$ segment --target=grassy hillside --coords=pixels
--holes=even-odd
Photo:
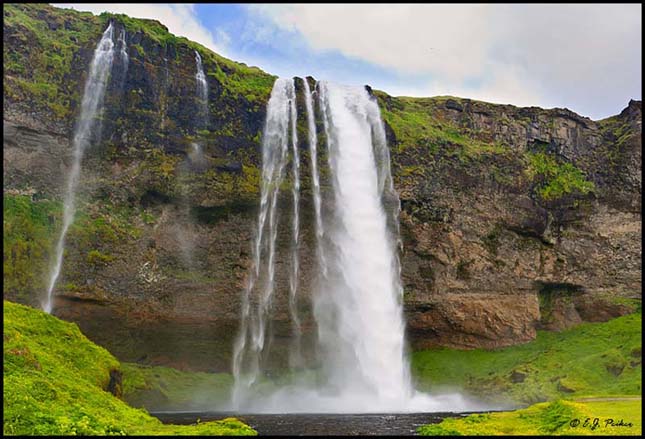
[[[168,367],[158,366],[148,366],[131,363],[122,363],[123,377],[123,399],[134,407],[144,407],[150,410],[218,410],[218,404],[228,400],[228,396],[233,382],[232,374],[223,373],[187,372]]]
[[[642,332],[641,328],[642,314],[638,312],[603,323],[585,323],[566,331],[558,332],[539,331],[536,339],[526,344],[493,351],[480,349],[467,351],[440,349],[415,352],[412,357],[413,372],[421,389],[435,390],[447,387],[458,387],[484,398],[514,403],[527,404],[566,397],[570,398],[593,395],[641,395],[641,362]]]
[[[109,386],[114,393],[119,394],[121,385],[116,377],[120,376],[120,364],[109,352],[89,341],[79,330],[75,324],[64,322],[43,312],[25,306],[4,301],[4,368],[3,433],[7,435],[175,435],[252,435],[256,432],[234,418],[188,426],[163,425],[159,420],[148,415],[145,410],[133,408],[106,390]]]
[[[560,401],[536,404],[528,408],[511,412],[472,415],[465,418],[447,418],[439,424],[422,426],[418,430],[419,434],[428,436],[459,435],[600,435],[606,436],[627,435],[638,436],[642,433],[641,399],[614,401]]]
[[[462,351],[447,349],[428,350],[414,353],[412,359],[413,371],[422,389],[432,391],[448,388],[459,388],[486,400],[516,404],[531,404],[544,401],[516,411],[473,415],[463,418],[446,419],[439,424],[422,426],[418,432],[423,435],[638,435],[642,432],[641,402],[642,346],[641,311],[603,323],[586,323],[564,332],[539,331],[536,340],[526,344],[493,351],[483,350]]]

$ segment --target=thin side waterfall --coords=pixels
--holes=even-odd
[[[297,295],[299,284],[299,247],[300,217],[299,213],[300,193],[300,158],[298,149],[297,126],[297,116],[295,87],[291,87],[289,90],[292,152],[292,185],[293,207],[292,228],[291,263],[292,267],[289,282],[290,286],[289,303],[289,307],[294,329],[294,341],[292,351],[292,365],[298,366],[302,366],[300,346],[301,340],[301,324],[297,309]]]
[[[124,93],[124,87],[129,65],[129,58],[127,50],[126,33],[125,28],[121,28],[118,33],[118,37],[116,39],[115,48],[116,54],[115,67],[112,73],[114,76],[113,82],[118,85],[118,94],[121,95]]]
[[[241,328],[234,346],[233,361],[233,373],[235,380],[232,397],[233,407],[240,407],[248,398],[251,385],[255,383],[259,376],[260,357],[265,345],[266,319],[274,290],[275,264],[275,242],[277,234],[277,222],[276,213],[279,190],[283,179],[289,144],[289,121],[292,111],[290,102],[295,96],[294,81],[280,78],[275,82],[268,105],[262,141],[262,174],[260,206],[256,234],[252,250],[253,254],[253,262],[247,285],[242,296]]]
[[[207,105],[208,89],[208,85],[205,74],[203,69],[202,60],[200,54],[195,50],[196,72],[196,86],[197,95],[199,99],[202,110],[206,110]],[[204,112],[202,118],[206,113]]]
[[[311,413],[335,412],[346,413],[474,410],[479,407],[457,394],[427,395],[415,391],[412,385],[405,345],[402,289],[398,251],[401,244],[398,221],[400,205],[392,180],[386,136],[377,101],[362,87],[347,87],[325,82],[317,83],[317,96],[326,142],[331,186],[323,207],[319,176],[314,101],[308,82],[304,80],[304,93],[311,163],[311,176],[315,219],[317,280],[312,287],[311,297],[317,329],[316,357],[309,370],[295,370],[291,380],[268,395],[253,386],[270,379],[263,369],[267,349],[266,322],[271,320],[274,296],[285,294],[275,284],[276,264],[277,202],[287,160],[291,131],[293,217],[289,280],[289,305],[295,339],[299,342],[301,337],[300,324],[304,317],[297,314],[295,303],[300,294],[298,280],[300,251],[305,253],[304,242],[300,242],[299,182],[301,177],[297,150],[295,92],[293,80],[280,78],[275,82],[268,105],[262,144],[262,177],[260,206],[253,248],[253,263],[242,298],[241,329],[234,347],[233,370],[235,381],[231,402],[233,410],[260,413],[304,412]]]
[[[191,173],[204,171],[207,163],[201,141],[197,140],[191,142],[186,158],[179,169],[179,176],[181,190],[178,205],[183,218],[175,222],[173,227],[180,251],[182,264],[187,271],[192,272],[197,268],[195,255],[196,237],[194,233],[186,182]],[[206,129],[208,120],[208,85],[200,54],[195,50],[195,58],[196,74],[195,93],[197,110],[193,119],[195,130]]]
[[[327,266],[322,246],[324,231],[321,213],[321,197],[319,176],[317,158],[317,144],[318,140],[316,131],[313,99],[308,82],[305,77],[304,82],[305,106],[307,115],[308,143],[310,150],[311,171],[312,185],[312,192],[314,205],[316,245],[317,262],[320,267],[322,276],[326,278],[327,272]]]
[[[208,84],[205,73],[203,68],[202,59],[199,53],[195,49],[196,75],[195,73],[196,83],[196,95],[198,99],[198,110],[195,121],[197,129],[206,129],[208,122]],[[203,159],[204,161],[202,146],[199,142],[194,142],[191,144],[192,150],[189,155],[192,162],[199,165],[203,164]]]
[[[127,71],[129,61],[129,57],[127,51],[126,36],[125,29],[123,28],[119,31],[119,36],[117,41],[119,48],[119,54],[125,66],[125,71]]]
[[[46,301],[41,305],[47,313],[51,313],[53,305],[53,291],[61,271],[66,234],[73,221],[75,212],[75,198],[80,174],[81,164],[84,152],[88,145],[93,131],[96,127],[96,119],[101,108],[114,56],[113,26],[111,22],[104,32],[94,52],[89,74],[85,84],[79,119],[77,123],[73,140],[74,157],[72,167],[68,176],[66,192],[64,200],[63,225],[56,247],[55,262],[51,269]]]

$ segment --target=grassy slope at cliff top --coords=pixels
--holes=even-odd
[[[641,350],[642,344],[641,313],[637,312],[603,323],[584,323],[572,329],[560,332],[539,331],[535,340],[525,344],[497,350],[486,350],[480,349],[465,351],[446,349],[438,349],[415,352],[412,356],[412,368],[420,388],[427,390],[437,390],[443,387],[459,387],[478,396],[493,400],[525,404],[566,397],[579,397],[585,395],[641,395]]]
[[[39,310],[4,301],[4,398],[3,402],[4,416],[3,434],[15,435],[121,434],[182,435],[253,435],[255,431],[233,418],[190,426],[165,425],[142,410],[133,408],[103,389],[108,385],[111,370],[117,370],[120,364],[109,352],[89,341],[79,330],[75,324],[64,322]]]
[[[140,32],[161,45],[184,46],[200,52],[208,72],[217,78],[223,86],[222,95],[230,94],[243,96],[249,104],[263,105],[268,99],[275,77],[257,68],[226,59],[199,44],[172,34],[159,21],[134,18],[121,14],[103,13],[97,16],[87,12],[58,8],[45,4],[7,4],[3,6],[4,29],[10,44],[5,44],[3,49],[5,98],[14,101],[23,101],[28,97],[37,108],[49,110],[54,118],[64,120],[72,116],[70,109],[72,101],[78,104],[81,87],[74,81],[69,80],[71,71],[80,66],[74,66],[75,55],[83,49],[93,50],[108,22],[112,18],[123,24],[130,34]],[[130,45],[137,50],[141,50],[141,45]]]
[[[500,157],[520,162],[525,169],[524,175],[510,174],[501,161],[501,168],[492,166],[488,171],[497,181],[510,183],[518,179],[527,179],[534,184],[534,191],[544,201],[554,200],[569,194],[587,194],[595,189],[594,183],[587,180],[586,174],[572,163],[550,153],[524,151],[521,145],[510,145],[494,140],[491,132],[484,130],[477,130],[454,122],[445,117],[445,105],[448,100],[463,104],[463,99],[444,96],[429,98],[391,97],[381,91],[374,91],[381,104],[381,112],[383,119],[393,131],[395,139],[392,149],[402,155],[411,150],[418,154],[428,154],[440,160],[440,155],[457,158],[460,166],[490,167],[490,163],[482,162],[485,158]],[[509,105],[499,105],[471,100],[466,100],[483,108],[493,109],[498,109],[503,114],[494,117],[511,122],[502,111],[507,108],[518,109]],[[407,165],[401,172],[402,176],[419,172],[418,165]],[[514,118],[515,122],[528,126],[532,121]],[[541,110],[544,115],[549,115],[549,110]]]

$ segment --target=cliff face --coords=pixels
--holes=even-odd
[[[536,327],[559,330],[585,320],[599,321],[628,311],[626,297],[640,298],[641,250],[641,102],[632,101],[620,115],[596,122],[562,109],[519,108],[452,98],[412,99],[381,96],[385,120],[389,123],[394,162],[403,209],[402,218],[407,244],[403,260],[403,276],[407,291],[408,325],[420,345],[482,346],[493,347],[532,339]]]
[[[275,77],[218,56],[198,44],[173,36],[158,22],[104,14],[99,16],[40,5],[7,5],[4,10],[4,297],[35,305],[43,294],[54,240],[60,224],[62,189],[71,161],[71,138],[84,82],[95,45],[109,20],[126,31],[129,65],[114,64],[99,136],[83,162],[77,217],[69,237],[54,314],[77,322],[88,336],[123,359],[205,369],[227,370],[239,312],[239,293],[246,279],[259,192],[261,132],[266,104]],[[519,108],[455,98],[395,98],[374,90],[382,110],[392,153],[392,168],[402,204],[403,277],[408,328],[412,346],[496,347],[529,341],[537,328],[560,329],[585,320],[602,320],[628,312],[634,299],[641,299],[641,102],[631,101],[622,114],[597,122],[563,109]],[[196,129],[195,50],[201,55],[209,87],[209,119],[204,129]],[[303,188],[302,213],[312,212],[305,131],[301,133]],[[289,334],[287,311],[278,303],[276,350],[281,350],[280,336]],[[289,248],[288,209],[284,209],[278,247]],[[302,266],[304,290],[312,282],[313,254]],[[312,218],[303,217],[303,241],[313,243]],[[305,127],[301,83],[297,81],[300,128]],[[192,143],[201,144],[204,157],[195,158]],[[286,279],[278,277],[278,291],[287,294]],[[309,319],[309,335],[315,335],[315,324]]]

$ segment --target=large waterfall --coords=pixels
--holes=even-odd
[[[392,182],[389,152],[377,102],[365,89],[320,82],[313,93],[307,80],[303,81],[308,138],[315,236],[314,248],[305,248],[300,239],[300,158],[297,135],[296,88],[293,80],[280,78],[276,81],[268,104],[262,144],[262,171],[261,194],[256,233],[252,249],[253,263],[242,299],[241,329],[234,347],[233,370],[235,378],[232,400],[233,410],[258,412],[377,412],[463,410],[470,406],[458,395],[430,396],[416,392],[412,385],[406,356],[398,248],[400,244],[398,223],[399,201]],[[269,380],[262,368],[271,346],[271,323],[274,301],[287,293],[294,338],[291,355],[294,379],[271,392],[259,391]],[[304,372],[300,355],[301,319],[295,302],[303,297],[298,284],[299,254],[307,251],[315,253],[317,275],[310,295],[317,332],[316,358]],[[276,239],[278,232],[278,203],[281,185],[290,176],[293,210],[291,214],[291,246],[289,262],[289,291],[280,291],[276,281]],[[319,162],[316,116],[322,120],[328,163]],[[320,179],[321,167],[329,170],[329,182],[324,195]],[[314,94],[319,104],[314,105]]]
[[[404,328],[395,238],[387,226],[387,216],[382,202],[384,186],[382,182],[384,164],[375,162],[375,150],[381,143],[374,140],[378,132],[383,132],[377,104],[363,88],[343,87],[321,82],[319,90],[328,143],[329,166],[333,176],[334,209],[331,213],[332,221],[328,228],[329,240],[335,244],[328,258],[328,278],[314,297],[315,312],[326,377],[340,390],[354,394],[369,395],[376,400],[385,399],[400,406],[408,399],[411,389],[407,365],[404,355]]]
[[[43,309],[50,314],[53,306],[53,291],[61,271],[66,234],[74,219],[76,190],[78,185],[83,155],[92,137],[94,131],[97,127],[97,117],[100,112],[114,57],[114,30],[112,22],[104,32],[94,52],[89,73],[85,85],[82,99],[80,116],[76,126],[73,141],[73,162],[68,177],[64,201],[63,223],[60,235],[56,246],[55,259],[51,269],[46,299],[42,304]],[[121,44],[121,56],[125,55],[127,63],[127,55],[123,36],[123,44]]]

